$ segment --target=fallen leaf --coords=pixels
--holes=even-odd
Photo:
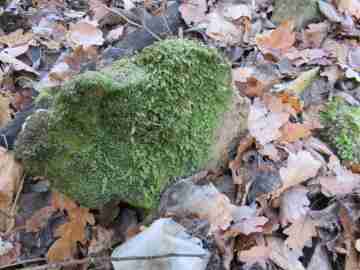
[[[277,265],[283,269],[286,270],[305,270],[304,266],[302,264],[299,260],[299,258],[302,254],[297,251],[293,250],[290,250],[288,247],[281,238],[273,237],[266,237],[266,241],[268,246],[271,251],[270,255],[270,259]]]
[[[10,108],[10,98],[2,95],[0,93],[0,128],[4,127],[11,119]]]
[[[57,208],[61,210],[66,210],[69,218],[69,222],[63,224],[58,227],[55,233],[55,236],[60,238],[49,248],[47,255],[48,260],[52,262],[61,261],[72,258],[76,252],[77,246],[77,242],[84,244],[87,242],[86,235],[86,228],[87,224],[93,225],[95,222],[93,215],[90,213],[88,208],[79,207],[77,204],[68,198],[60,194],[57,193],[53,195],[53,207]]]
[[[264,54],[270,54],[278,58],[281,55],[286,52],[294,45],[295,41],[295,34],[293,31],[294,25],[293,21],[285,21],[279,25],[276,29],[256,36],[256,43],[260,50]]]
[[[207,1],[205,0],[189,0],[182,2],[183,3],[179,6],[179,10],[184,21],[189,25],[193,24],[197,24],[205,20],[206,16],[205,14],[207,10]]]
[[[317,67],[310,70],[306,71],[302,73],[294,80],[287,85],[287,91],[294,94],[299,95],[310,86],[317,77],[320,69],[321,68]]]
[[[240,4],[236,5],[232,4],[228,5],[226,5],[223,9],[222,13],[224,17],[231,20],[231,21],[235,21],[241,19],[242,17],[246,17],[249,19],[251,19],[251,13],[252,13],[251,9],[248,5]]]
[[[303,139],[311,136],[311,131],[309,125],[305,124],[297,123],[292,123],[288,122],[281,128],[282,136],[279,140],[281,141],[285,141],[290,143],[298,141],[299,139]]]
[[[27,233],[28,232],[37,232],[46,225],[49,219],[57,210],[57,209],[51,206],[47,206],[40,209],[36,212],[28,219],[27,218],[25,225]]]
[[[230,45],[234,45],[242,41],[243,32],[242,29],[231,22],[228,21],[222,16],[217,12],[213,12],[208,14],[206,19],[210,22],[209,23],[206,30],[206,34],[211,38],[216,41],[222,42],[222,43]]]
[[[104,41],[102,32],[99,28],[98,30],[96,23],[85,20],[81,20],[75,24],[70,24],[70,29],[68,33],[68,39],[70,43],[74,44],[74,47],[81,46],[88,47],[94,45],[102,45]]]
[[[343,17],[341,16],[333,5],[325,1],[321,0],[318,2],[320,12],[331,22],[335,22],[340,23],[343,19]]]
[[[305,45],[305,47],[315,48],[319,48],[320,47],[322,42],[326,37],[327,36],[330,25],[326,21],[321,23],[313,24],[309,24],[306,29],[303,33],[303,41]]]
[[[266,263],[269,259],[270,257],[271,251],[270,247],[263,245],[256,245],[258,246],[254,246],[247,250],[243,250],[238,252],[238,256],[239,260],[245,263],[249,267],[255,264],[259,264],[265,268],[266,267]]]
[[[23,173],[23,168],[20,163],[15,160],[13,152],[8,151],[0,146],[0,210],[10,215],[10,209],[12,205],[13,198],[18,190],[21,180]],[[0,232],[6,229],[10,220],[2,217],[0,220]]]
[[[105,7],[103,2],[100,0],[89,0],[89,5],[90,9],[93,13],[93,19],[98,22],[105,18],[105,17],[109,15],[110,11]]]
[[[280,174],[283,184],[281,188],[281,191],[285,190],[290,187],[300,184],[305,181],[311,178],[316,176],[318,172],[322,165],[322,163],[314,158],[308,151],[301,150],[297,153],[291,153],[290,151],[287,162],[287,166],[280,168]]]
[[[285,240],[285,244],[290,248],[294,250],[302,251],[305,246],[310,247],[312,246],[312,238],[317,236],[316,224],[314,220],[309,216],[311,215],[306,215],[292,223],[289,227],[284,230],[284,233],[289,237]]]
[[[123,36],[124,32],[124,26],[118,26],[118,27],[114,29],[109,32],[106,38],[108,42],[113,42],[117,41]]]
[[[360,19],[360,1],[358,0],[341,0],[337,1],[337,6],[340,12],[342,12],[346,14],[349,14],[353,16],[357,19]]]
[[[233,219],[234,224],[227,230],[226,234],[228,235],[235,236],[241,234],[249,235],[249,234],[257,232],[262,232],[263,227],[268,220],[265,216],[257,216],[256,209],[252,208],[248,206],[242,206],[234,208],[233,213]]]
[[[280,138],[282,134],[281,135],[280,129],[284,124],[288,122],[289,117],[289,113],[281,112],[270,112],[266,107],[264,103],[258,98],[256,98],[250,108],[248,119],[248,128],[250,133],[260,144],[264,145],[273,141]]]
[[[280,220],[283,227],[289,223],[293,223],[306,216],[307,212],[309,211],[310,201],[307,196],[308,191],[305,187],[301,186],[294,186],[282,193],[280,200]]]
[[[12,241],[7,240],[9,239],[4,239],[0,236],[0,265],[3,266],[15,263],[21,254],[21,246],[18,242]]]
[[[30,32],[24,33],[23,29],[17,29],[17,30],[7,35],[0,36],[0,43],[5,44],[9,47],[14,47],[25,44],[32,40],[33,38],[33,34]]]
[[[322,192],[326,194],[330,194],[331,196],[336,195],[344,195],[350,193],[355,189],[360,187],[360,175],[354,173],[347,169],[342,166],[340,162],[335,156],[331,156],[328,165],[329,169],[333,172],[333,175],[319,177],[319,181],[322,187]]]
[[[274,161],[280,161],[280,157],[279,152],[275,146],[275,145],[271,143],[267,143],[269,144],[264,145],[259,149],[259,153],[262,155],[267,157]]]
[[[111,230],[105,229],[106,228],[100,226],[96,226],[93,230],[94,231],[94,235],[91,241],[90,242],[88,250],[89,250],[89,254],[98,254],[103,251],[111,248],[111,244],[112,242],[111,240],[114,234],[115,233]]]
[[[331,264],[329,256],[327,250],[323,245],[319,243],[316,247],[314,252],[308,265],[307,270],[331,270],[333,269]]]
[[[39,75],[39,73],[35,70],[33,68],[12,56],[7,54],[3,52],[1,52],[0,55],[0,61],[6,64],[10,64],[16,71],[26,71],[32,73],[36,75]]]
[[[29,47],[29,45],[27,44],[19,46],[10,48],[8,48],[3,50],[2,53],[4,53],[8,54],[8,55],[13,57],[17,57],[23,54],[28,51]]]

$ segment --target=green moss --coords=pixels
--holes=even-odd
[[[29,138],[33,141],[37,134],[26,129],[22,133],[16,147],[16,156],[22,159],[28,171],[33,174],[47,176],[55,188],[80,202],[83,206],[100,207],[113,198],[123,199],[133,205],[148,208],[155,207],[161,191],[171,178],[185,174],[191,170],[200,168],[209,158],[209,149],[213,142],[218,119],[230,103],[230,67],[216,51],[189,40],[166,40],[153,45],[131,59],[127,59],[116,62],[112,66],[97,72],[88,72],[76,78],[57,91],[47,115],[46,139],[38,135],[39,140],[46,142],[45,151],[38,151],[38,143],[34,143],[29,155],[25,155],[25,143]]]
[[[321,113],[322,120],[325,126],[324,133],[324,139],[326,140],[334,147],[341,159],[356,163],[360,162],[360,107],[354,107],[348,104],[341,98],[335,98],[327,104],[325,110]]]

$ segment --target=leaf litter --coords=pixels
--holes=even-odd
[[[360,164],[344,164],[336,155],[336,151],[322,142],[319,112],[330,96],[342,96],[354,106],[359,105],[360,57],[359,35],[360,5],[359,0],[317,1],[322,17],[296,30],[293,21],[287,20],[276,25],[271,19],[275,1],[240,1],[242,2],[192,0],[180,2],[179,11],[184,21],[182,36],[201,39],[210,46],[218,48],[232,55],[233,88],[251,104],[247,122],[249,134],[239,143],[237,158],[229,157],[229,162],[222,172],[204,174],[195,181],[176,204],[165,206],[165,214],[185,223],[185,217],[191,221],[188,230],[203,237],[211,247],[212,259],[206,269],[260,269],[309,270],[318,269],[351,270],[359,268],[359,216]],[[97,66],[105,51],[134,31],[134,27],[117,14],[119,10],[133,19],[142,21],[137,14],[159,4],[155,1],[121,1],[120,5],[114,1],[91,0],[87,5],[60,0],[48,1],[9,1],[6,11],[0,17],[13,13],[16,27],[7,29],[6,24],[0,26],[0,127],[6,126],[16,111],[22,111],[34,96],[23,97],[32,89],[60,85],[82,72]],[[123,213],[130,211],[127,205],[114,205],[116,216],[105,218],[95,211],[81,207],[63,195],[47,188],[37,188],[43,181],[42,177],[25,181],[24,191],[20,188],[23,170],[8,149],[0,149],[0,267],[39,256],[27,251],[26,238],[31,234],[38,243],[41,256],[51,263],[85,257],[89,254],[108,254],[114,243],[123,242],[142,231],[141,218],[135,218],[137,225],[132,224],[131,232],[119,232],[116,228],[126,227]],[[230,173],[230,188],[218,190],[219,175]],[[32,204],[20,209],[18,199],[33,194]],[[240,200],[235,200],[228,191],[236,187]],[[325,90],[311,87],[321,80]],[[49,203],[43,203],[45,194],[51,198]],[[312,95],[305,101],[305,96],[310,90]],[[193,224],[203,224],[199,229]]]

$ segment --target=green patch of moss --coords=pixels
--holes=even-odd
[[[335,98],[327,104],[325,110],[321,113],[322,120],[325,126],[324,133],[324,139],[326,140],[334,147],[341,159],[355,163],[360,163],[360,108],[349,105],[341,98]]]
[[[230,67],[217,51],[188,40],[166,40],[153,45],[131,59],[120,60],[109,67],[97,72],[86,72],[59,89],[51,102],[51,106],[47,114],[48,120],[40,123],[44,128],[46,136],[25,128],[18,141],[15,149],[17,157],[23,161],[28,171],[33,174],[47,176],[55,188],[88,207],[100,207],[113,198],[119,198],[135,206],[153,208],[157,203],[160,192],[172,177],[183,175],[194,169],[200,168],[209,158],[209,150],[214,140],[214,133],[220,116],[230,104]],[[27,141],[33,141],[36,137],[46,145],[41,152],[38,148],[39,143],[32,143],[32,148],[25,147]],[[32,153],[24,156],[25,151]]]

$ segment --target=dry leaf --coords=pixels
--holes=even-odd
[[[344,195],[350,193],[355,189],[360,187],[360,175],[354,173],[347,169],[342,166],[340,162],[335,156],[331,156],[328,165],[329,169],[330,168],[334,175],[330,176],[323,176],[318,179],[322,187],[323,193],[332,195]]]
[[[10,98],[8,97],[6,97],[0,94],[0,128],[4,127],[11,119],[10,108]]]
[[[311,215],[305,215],[307,216],[301,218],[294,222],[287,228],[283,231],[288,237],[285,242],[286,245],[290,248],[294,250],[302,251],[302,250],[305,246],[310,247],[312,246],[312,237],[316,237],[317,235],[316,224],[314,220],[309,216]]]
[[[0,210],[6,213],[11,214],[10,209],[12,205],[13,198],[18,190],[19,186],[23,173],[23,168],[20,163],[15,160],[13,153],[1,147],[0,148]],[[10,220],[0,217],[0,232],[6,229]]]
[[[222,13],[224,17],[231,20],[231,21],[235,21],[240,19],[243,17],[247,17],[245,18],[251,19],[251,13],[252,13],[251,9],[248,5],[240,4],[236,5],[230,4],[231,5],[227,5],[223,8]]]
[[[75,24],[71,24],[70,29],[68,33],[68,39],[70,43],[74,44],[74,47],[81,46],[88,47],[94,45],[102,45],[104,41],[102,32],[99,28],[98,30],[96,23],[85,20],[81,20]]]
[[[297,123],[292,123],[288,122],[281,128],[282,136],[279,140],[281,141],[285,141],[290,143],[298,141],[299,139],[303,139],[311,136],[311,133],[309,125],[305,124]]]
[[[309,24],[307,29],[303,32],[303,43],[304,41],[306,47],[314,48],[318,48],[320,47],[322,42],[326,37],[328,33],[329,27],[329,23],[325,22],[320,22],[322,23],[313,24]]]
[[[33,36],[33,34],[29,32],[24,34],[23,31],[23,29],[17,29],[17,30],[7,35],[0,36],[0,43],[5,44],[9,47],[14,47],[25,44],[32,40]]]
[[[98,22],[105,18],[105,17],[109,15],[110,11],[105,7],[103,2],[99,0],[89,0],[89,3],[90,9],[93,13],[93,19]]]
[[[257,216],[256,210],[248,206],[241,206],[234,208],[233,213],[234,224],[227,230],[226,234],[228,235],[235,236],[241,234],[249,235],[249,234],[257,232],[263,232],[263,227],[268,220],[265,216]]]
[[[76,203],[61,194],[55,193],[53,196],[53,200],[52,204],[54,208],[67,211],[69,218],[69,222],[63,224],[58,227],[54,235],[60,238],[52,245],[48,251],[47,256],[48,260],[52,262],[61,261],[69,259],[73,257],[76,252],[77,246],[77,242],[85,244],[87,240],[86,237],[86,233],[85,229],[87,224],[94,224],[95,222],[93,215],[90,213],[88,208],[79,207]]]
[[[288,223],[293,223],[306,216],[307,212],[309,211],[310,201],[307,196],[308,191],[305,187],[301,186],[296,186],[290,188],[283,193],[282,194],[280,200],[280,216],[281,224],[284,228]]]
[[[111,240],[113,236],[114,232],[112,230],[108,230],[103,227],[97,225],[94,229],[94,235],[91,241],[90,242],[88,250],[89,250],[89,254],[97,254],[103,251],[111,248],[112,241]]]
[[[282,191],[292,186],[298,185],[307,180],[311,178],[316,176],[318,171],[321,167],[322,163],[314,158],[308,151],[304,151],[302,150],[295,154],[290,152],[287,162],[287,166],[280,168],[280,174],[283,184],[281,189]]]
[[[317,67],[310,70],[306,71],[302,73],[294,80],[287,85],[287,91],[294,94],[299,95],[310,86],[317,77],[320,69],[321,68]]]
[[[263,102],[258,98],[256,98],[250,108],[248,119],[248,128],[250,133],[260,144],[264,145],[273,141],[280,138],[282,134],[281,135],[280,129],[284,124],[288,122],[289,117],[289,113],[281,112],[275,113],[268,110]]]
[[[207,15],[207,19],[209,23],[206,30],[206,34],[211,38],[216,41],[222,42],[222,43],[230,45],[234,45],[242,41],[243,32],[241,28],[233,23],[228,21],[222,16],[218,12],[213,12]]]
[[[360,1],[358,0],[339,0],[337,4],[338,9],[342,12],[346,14],[349,14],[353,16],[357,19],[360,19]]]
[[[189,25],[194,24],[192,23],[197,24],[205,20],[206,16],[205,14],[207,10],[207,1],[205,0],[188,0],[188,1],[181,2],[183,3],[179,6],[179,10],[184,21]]]
[[[57,209],[51,206],[47,206],[40,209],[36,212],[28,219],[27,218],[25,226],[27,232],[37,232],[46,225],[49,220],[49,219],[57,210]]]
[[[268,246],[262,245],[257,245],[259,246],[254,246],[247,250],[243,250],[239,252],[238,253],[238,257],[240,261],[244,262],[247,266],[251,266],[257,263],[259,264],[265,268],[266,267],[266,263],[269,259],[271,252],[270,248]]]
[[[16,71],[26,71],[34,74],[39,75],[39,73],[31,67],[27,65],[21,61],[12,56],[7,54],[3,52],[1,52],[0,55],[0,62],[2,62],[6,64],[10,64]]]
[[[277,265],[281,267],[282,269],[287,270],[305,270],[304,266],[302,264],[299,260],[299,258],[302,254],[294,250],[290,250],[287,246],[282,239],[275,237],[266,237],[266,239],[268,246],[271,251],[270,255],[270,259]]]
[[[274,144],[270,143],[265,145],[264,145],[258,150],[260,154],[269,158],[274,161],[280,161],[280,157],[279,152],[275,146]]]
[[[279,25],[276,29],[265,33],[266,34],[256,35],[256,43],[262,53],[266,54],[270,54],[276,57],[278,57],[289,50],[293,46],[295,42],[295,34],[293,31],[294,24],[293,21],[285,21]]]
[[[8,54],[8,55],[16,58],[17,57],[23,54],[28,51],[29,47],[29,45],[27,44],[19,46],[10,48],[8,48],[3,50],[2,53],[4,53]]]
[[[118,27],[114,29],[109,32],[106,38],[108,42],[113,42],[117,41],[123,36],[124,32],[124,26],[118,26]]]

